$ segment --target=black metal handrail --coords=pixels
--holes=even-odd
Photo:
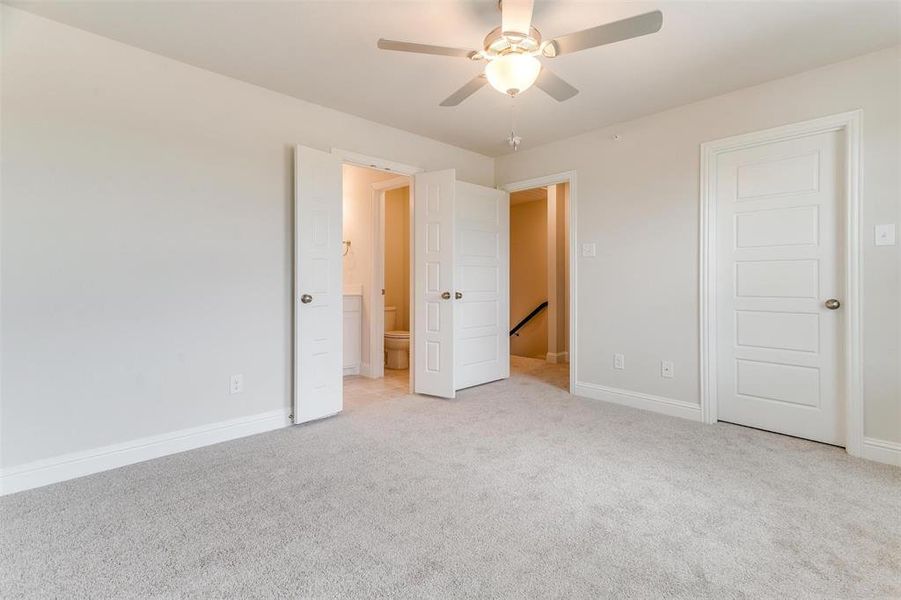
[[[510,332],[510,336],[514,335],[526,324],[548,306],[548,301],[545,301],[540,304],[533,310],[513,328]]]

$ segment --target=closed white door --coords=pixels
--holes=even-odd
[[[451,170],[415,174],[414,178],[413,319],[413,354],[414,392],[449,398],[455,397],[454,366],[454,227],[455,171]]]
[[[294,423],[301,423],[341,412],[343,406],[342,329],[343,298],[342,293],[342,168],[340,160],[328,153],[298,145],[295,150],[295,248]]]
[[[457,181],[455,201],[455,357],[455,387],[460,389],[509,377],[509,194],[499,190]]]
[[[839,217],[843,203],[842,143],[838,133],[831,132],[763,145],[719,155],[716,166],[717,276],[717,419],[832,444],[844,445],[844,405],[841,393],[843,309],[840,305],[844,281],[841,257],[844,253],[843,222]]]

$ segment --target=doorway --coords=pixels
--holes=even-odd
[[[412,388],[412,376],[409,368],[411,356],[412,336],[410,324],[412,311],[412,281],[411,276],[412,254],[412,208],[411,177],[401,176],[377,182],[371,186],[373,267],[372,271],[371,300],[374,316],[370,324],[370,355],[373,359],[365,375],[374,379],[390,375],[394,381],[407,380]]]
[[[533,371],[540,368],[548,370],[548,379],[567,389],[569,380],[570,345],[570,185],[567,179],[557,182],[513,191],[510,196],[510,324],[511,363],[518,369]]]

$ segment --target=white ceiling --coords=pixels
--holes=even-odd
[[[477,49],[486,33],[501,22],[495,1],[314,1],[237,2],[227,1],[70,1],[61,2],[7,2],[37,14],[200,67],[316,103],[493,156],[511,151],[504,142],[510,127],[510,100],[487,86],[456,108],[439,108],[439,102],[480,71],[480,65],[463,59],[382,51],[375,49],[378,37]],[[658,8],[664,12],[664,29],[656,34],[547,61],[554,71],[582,91],[577,97],[559,104],[534,87],[516,100],[516,120],[525,148],[899,44],[899,2],[831,1],[581,2],[537,0],[533,23],[546,39]]]

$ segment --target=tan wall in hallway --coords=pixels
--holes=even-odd
[[[410,257],[409,186],[385,192],[385,306],[396,306],[396,329],[409,331]]]
[[[547,239],[553,241],[548,243],[548,314],[549,324],[548,353],[560,354],[568,351],[568,287],[569,283],[568,272],[568,184],[563,183],[548,187],[547,212]]]
[[[510,215],[510,290],[511,328],[539,304],[547,299],[548,266],[547,237],[547,199],[511,204]],[[520,335],[511,337],[511,355],[545,358],[548,348],[548,332],[547,311],[543,311],[520,331]]]

